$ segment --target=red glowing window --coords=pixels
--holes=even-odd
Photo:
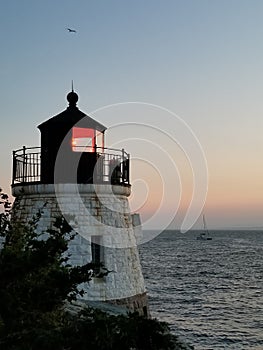
[[[96,134],[94,129],[87,128],[73,127],[72,136],[72,150],[75,152],[93,152],[95,151],[96,139]]]

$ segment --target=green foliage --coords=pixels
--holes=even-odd
[[[0,207],[2,210],[0,213],[0,234],[1,236],[1,232],[6,232],[7,229],[10,221],[10,217],[9,213],[11,208],[11,203],[9,200],[8,195],[7,195],[1,191],[3,190],[0,187]]]
[[[0,254],[0,321],[2,325],[0,332],[1,336],[0,347],[2,342],[7,349],[8,344],[21,343],[22,338],[24,344],[36,332],[41,338],[48,330],[57,333],[57,327],[62,327],[65,317],[63,309],[65,301],[71,301],[84,292],[77,288],[80,283],[90,281],[96,266],[91,263],[82,266],[72,267],[68,262],[67,250],[69,241],[75,237],[71,232],[71,228],[62,217],[57,219],[52,229],[48,230],[44,235],[36,230],[41,214],[39,213],[26,225],[11,223],[7,196],[1,193],[1,201],[5,209],[0,218],[0,234],[4,240]]]
[[[32,221],[25,225],[10,223],[10,204],[7,196],[0,191],[0,203],[5,207],[0,216],[0,234],[4,240],[0,254],[0,349],[7,350],[81,350],[92,349],[101,350],[136,349],[140,350],[177,349],[166,324],[152,319],[147,319],[134,314],[127,316],[113,316],[98,310],[86,309],[77,314],[72,314],[66,311],[64,302],[71,302],[84,293],[78,287],[80,283],[90,281],[97,266],[91,263],[81,266],[72,267],[68,262],[67,250],[69,241],[74,238],[71,228],[63,218],[58,218],[53,228],[44,233],[37,233],[36,229],[41,213],[35,216]],[[105,274],[110,273],[104,267]]]
[[[74,320],[74,324],[70,323],[65,335],[66,346],[73,350],[82,350],[86,349],[93,350],[107,350],[112,349],[116,350],[131,349],[143,350],[174,349],[174,342],[166,323],[159,322],[155,319],[148,319],[137,314],[131,314],[127,316],[123,315],[115,316],[107,314],[99,310],[87,309],[82,311],[77,320]],[[75,338],[74,334],[79,334]]]

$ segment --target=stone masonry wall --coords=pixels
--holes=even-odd
[[[132,219],[127,198],[131,192],[129,187],[105,185],[76,185],[70,184],[54,185],[33,184],[25,186],[13,186],[13,194],[16,198],[14,205],[15,220],[27,223],[40,209],[42,213],[37,230],[42,233],[53,224],[57,216],[63,215],[78,234],[69,244],[70,264],[75,265],[82,265],[92,260],[91,241],[92,236],[99,237],[101,245],[101,259],[106,267],[113,272],[100,279],[95,279],[81,286],[86,292],[83,298],[87,300],[120,302],[131,310],[140,309],[147,307],[147,298],[139,296],[145,296],[145,288],[140,263]],[[136,296],[139,302],[136,305]]]

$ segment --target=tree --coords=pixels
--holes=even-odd
[[[44,240],[41,233],[37,233],[36,227],[41,215],[41,211],[26,225],[11,223],[9,219],[9,210],[10,206],[7,195],[1,193],[2,203],[6,209],[0,216],[0,234],[4,240],[0,255],[0,315],[2,323],[1,332],[4,342],[15,344],[16,340],[20,342],[22,337],[26,342],[35,332],[42,338],[42,332],[46,333],[47,328],[52,333],[64,322],[64,313],[63,308],[65,301],[69,302],[76,299],[77,295],[82,295],[83,291],[78,289],[78,284],[91,280],[96,265],[90,263],[83,266],[72,267],[68,262],[67,250],[69,241],[74,238],[71,228],[63,217],[57,218],[53,228],[46,231]]]
[[[176,345],[177,339],[169,333],[167,324],[154,320],[147,319],[136,314],[113,316],[99,310],[87,308],[76,314],[72,314],[65,309],[65,302],[70,303],[84,292],[78,288],[80,283],[90,281],[97,267],[92,262],[82,266],[71,266],[68,262],[67,250],[69,241],[74,238],[71,228],[63,217],[57,218],[54,227],[46,232],[44,238],[37,232],[36,227],[41,215],[41,211],[27,225],[23,225],[10,222],[10,203],[7,196],[0,191],[0,203],[5,208],[0,217],[0,234],[4,240],[0,254],[0,349],[9,350],[76,350],[97,349],[101,350],[136,349],[141,350],[156,349],[181,349],[180,345]],[[110,273],[105,267],[105,274]]]

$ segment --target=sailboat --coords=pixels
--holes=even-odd
[[[207,228],[205,217],[204,213],[203,216],[203,229],[197,237],[197,240],[212,240],[212,237],[211,237],[208,229]]]

